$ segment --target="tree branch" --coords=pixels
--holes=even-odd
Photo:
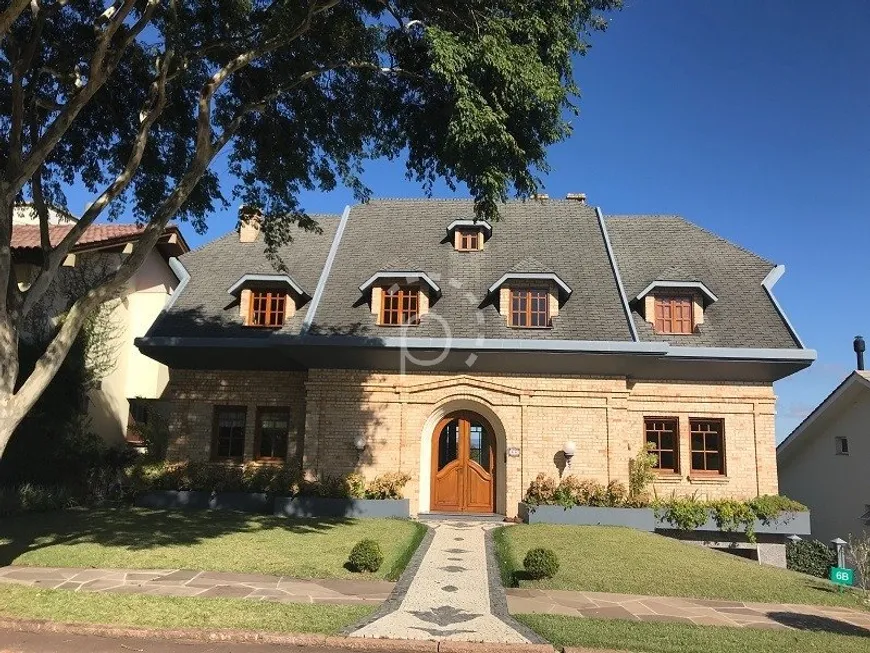
[[[119,63],[126,49],[151,20],[158,4],[158,0],[149,0],[140,18],[132,27],[114,56],[107,60],[109,50],[113,37],[124,22],[135,5],[136,0],[123,0],[123,4],[112,16],[100,35],[95,51],[91,58],[89,65],[87,82],[75,92],[59,114],[47,128],[38,142],[32,145],[29,155],[21,164],[16,172],[7,179],[11,192],[17,193],[45,160],[72,124],[76,117],[99,89],[103,87]]]
[[[2,42],[14,22],[27,7],[31,0],[11,0],[9,7],[0,14],[0,44]]]
[[[161,57],[157,77],[152,84],[150,96],[142,112],[143,117],[133,143],[131,152],[123,169],[112,182],[88,208],[57,246],[45,257],[42,269],[26,293],[21,312],[22,318],[26,316],[46,292],[67,255],[91,224],[97,219],[104,209],[128,187],[140,165],[150,136],[150,131],[166,106],[166,82],[174,55],[170,49]]]

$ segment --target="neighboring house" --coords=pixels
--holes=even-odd
[[[146,402],[161,396],[168,380],[168,369],[163,365],[142,355],[134,346],[134,338],[145,334],[179,283],[170,266],[170,260],[189,250],[179,230],[170,226],[141,268],[132,277],[120,299],[108,305],[102,319],[107,320],[102,329],[112,337],[105,352],[107,374],[89,394],[88,413],[91,419],[91,430],[112,445],[123,444],[128,433],[135,442],[137,431],[130,417],[146,420]],[[57,317],[69,307],[71,297],[77,296],[87,284],[116,265],[132,250],[141,231],[137,225],[112,223],[89,226],[73,248],[50,291],[35,311],[22,337],[32,340],[48,337]],[[40,229],[24,206],[16,210],[13,226],[12,243],[14,268],[17,281],[23,289],[33,280],[41,264]],[[53,213],[49,229],[52,245],[60,242],[75,221],[74,217]]]
[[[810,507],[813,537],[825,542],[837,538],[848,539],[848,535],[870,534],[870,373],[863,369],[863,357],[859,354],[858,369],[850,374],[777,448],[780,487],[786,494]],[[860,348],[863,355],[863,338],[856,340],[856,351]]]
[[[498,223],[475,221],[470,200],[376,200],[346,209],[342,216],[318,215],[322,233],[299,232],[280,252],[287,270],[277,273],[265,256],[256,221],[180,258],[191,278],[146,336],[136,341],[141,351],[172,368],[164,398],[169,410],[171,460],[288,461],[310,476],[339,475],[358,469],[368,476],[400,470],[412,476],[407,491],[414,512],[461,511],[515,515],[522,495],[538,473],[568,473],[602,482],[628,480],[629,461],[653,441],[660,462],[655,492],[718,497],[750,497],[777,492],[773,382],[811,365],[816,353],[804,348],[770,292],[783,269],[676,216],[604,216],[581,197],[505,203]],[[577,448],[569,471],[565,469],[566,442]]]

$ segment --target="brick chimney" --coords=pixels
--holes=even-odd
[[[251,243],[255,242],[260,231],[260,222],[261,218],[257,210],[247,206],[242,206],[239,212],[240,225],[239,234],[239,241],[242,243]]]
[[[565,199],[570,200],[576,201],[582,204],[587,204],[587,197],[585,193],[567,193]]]

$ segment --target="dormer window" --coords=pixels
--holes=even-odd
[[[488,295],[506,321],[506,326],[514,328],[552,328],[554,319],[558,316],[561,307],[568,299],[573,291],[555,272],[535,272],[508,272],[488,288]],[[542,266],[530,259],[526,264],[534,269]]]
[[[476,252],[484,249],[484,243],[489,240],[492,234],[492,226],[487,222],[483,220],[477,220],[468,219],[464,220],[454,220],[447,228],[448,239],[453,245],[455,250],[461,252]]]
[[[312,298],[292,278],[285,274],[248,274],[240,278],[227,292],[238,299],[238,311],[244,325],[251,327],[280,328],[295,315],[296,311]]]
[[[380,324],[386,326],[419,325],[419,302],[420,290],[416,287],[407,286],[403,287],[397,286],[383,289],[381,303]]]
[[[284,324],[288,297],[285,292],[275,292],[259,290],[251,291],[250,310],[248,325],[252,326],[273,327],[279,327]]]
[[[512,327],[542,328],[551,326],[549,306],[550,300],[550,289],[510,289],[510,323]]]
[[[704,310],[718,299],[703,283],[696,281],[654,281],[635,297],[637,308],[647,322],[651,324],[656,333],[666,335],[692,335],[704,321]]]
[[[657,333],[668,334],[690,334],[694,332],[693,299],[690,295],[677,296],[655,296],[654,301],[654,328]]]
[[[460,251],[476,251],[480,249],[481,234],[477,231],[465,229],[457,231],[458,243],[457,249]]]
[[[378,326],[418,326],[421,318],[429,312],[430,303],[436,301],[441,296],[441,288],[423,271],[392,271],[386,270],[377,272],[359,287],[360,292],[370,297],[371,314],[375,314]]]

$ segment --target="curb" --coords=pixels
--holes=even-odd
[[[555,653],[551,645],[521,645],[451,641],[374,639],[316,635],[288,635],[236,630],[166,629],[55,622],[47,620],[0,618],[0,630],[36,633],[41,632],[112,638],[158,639],[177,641],[240,643],[254,643],[301,647],[306,646],[327,647],[350,651],[367,651],[385,653],[493,653],[497,651],[509,651],[513,653]],[[572,649],[572,653],[581,653],[580,649]],[[589,651],[582,651],[582,653],[596,653]]]

